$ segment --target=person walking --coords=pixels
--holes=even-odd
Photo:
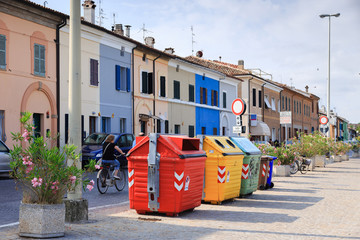
[[[118,151],[121,155],[125,155],[123,151],[114,143],[115,136],[110,134],[106,139],[103,145],[103,152],[102,159],[102,163],[115,165],[114,170],[114,178],[119,178],[118,175],[117,176],[120,166],[119,160],[115,159],[114,153],[114,150]]]

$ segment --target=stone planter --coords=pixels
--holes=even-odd
[[[278,166],[274,166],[273,170],[274,172],[273,171],[274,176],[279,177],[290,177],[290,166],[288,165],[282,165]]]
[[[331,158],[332,158],[334,162],[341,162],[342,160],[341,161],[341,156],[339,155],[332,155]]]
[[[360,153],[358,152],[353,152],[352,157],[355,158],[359,158],[360,157]]]
[[[315,157],[311,157],[310,160],[311,158],[311,162],[309,166],[309,171],[313,171],[315,168]]]
[[[43,238],[47,238],[60,237],[64,236],[65,230],[65,204],[27,204],[21,203],[20,207],[19,218],[19,235],[22,237]]]
[[[349,156],[346,154],[340,156],[342,161],[348,161],[349,160]]]
[[[317,155],[313,157],[315,166],[318,167],[325,167],[326,163],[326,157],[323,155]]]

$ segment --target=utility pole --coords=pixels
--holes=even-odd
[[[76,154],[80,153],[82,141],[81,138],[82,133],[81,132],[81,39],[80,4],[80,0],[70,0],[70,20],[69,43],[69,117],[69,143],[77,146]],[[79,179],[80,183],[76,186],[75,190],[71,191],[67,193],[67,200],[65,201],[66,209],[66,215],[65,217],[67,222],[77,222],[89,219],[88,218],[88,204],[86,199],[82,199],[82,179]],[[71,166],[74,162],[78,169],[81,169],[81,164],[80,159],[68,159],[68,165]]]

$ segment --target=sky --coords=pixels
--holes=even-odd
[[[184,57],[194,54],[201,49],[204,59],[217,60],[237,64],[239,60],[243,60],[246,69],[259,69],[272,75],[272,80],[303,90],[308,85],[309,91],[321,98],[319,106],[327,106],[327,89],[329,50],[329,18],[319,18],[319,14],[332,14],[341,13],[340,18],[331,17],[330,70],[330,107],[340,116],[345,118],[351,123],[360,123],[360,117],[360,60],[360,0],[178,0],[174,1],[164,0],[95,0],[96,8],[96,20],[99,25],[99,6],[102,10],[102,26],[110,30],[114,23],[126,25],[131,25],[131,38],[143,43],[143,35],[155,37],[155,48],[162,50],[168,47],[174,48],[176,55]],[[69,15],[70,9],[70,0],[47,0],[45,6]],[[43,5],[44,0],[32,0],[37,3]],[[144,26],[147,31],[143,31]]]

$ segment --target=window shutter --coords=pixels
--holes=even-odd
[[[142,93],[147,93],[148,91],[148,76],[147,72],[142,72]]]
[[[214,106],[215,104],[215,91],[213,90],[211,90],[211,106]]]
[[[166,88],[165,90],[166,84],[166,80],[165,76],[161,76],[160,79],[160,95],[161,97],[165,97],[166,95]]]
[[[207,104],[207,88],[204,88],[204,104]]]
[[[189,85],[189,102],[194,102],[194,85]]]
[[[174,81],[174,99],[180,99],[180,82],[175,80]]]
[[[165,120],[165,133],[169,133],[169,121],[167,120]]]
[[[153,92],[153,73],[148,73],[148,94],[152,94]]]
[[[224,108],[228,107],[225,105],[227,104],[226,99],[226,92],[223,92],[223,108]]]
[[[120,90],[120,78],[121,78],[120,74],[121,70],[119,69],[121,69],[119,65],[115,65],[116,73],[115,72],[116,77],[115,75],[116,90]]]
[[[98,60],[94,60],[94,85],[97,86],[98,86]]]
[[[214,105],[218,107],[219,103],[218,105],[218,91],[215,91],[215,102],[216,104]]]
[[[258,93],[259,107],[260,109],[262,106],[262,91],[259,91]]]
[[[127,89],[126,87],[128,93],[129,91],[130,93],[131,88],[130,73],[130,68],[126,68],[126,75]]]
[[[252,93],[253,91],[252,95],[253,101],[253,106],[256,107],[256,89],[253,89]]]
[[[0,35],[0,67],[1,69],[5,69],[6,67],[6,36],[4,35]]]
[[[40,67],[40,74],[41,76],[45,76],[45,46],[39,46],[40,56],[40,61],[39,59]]]
[[[200,87],[200,104],[203,104],[203,89],[204,88]]]

